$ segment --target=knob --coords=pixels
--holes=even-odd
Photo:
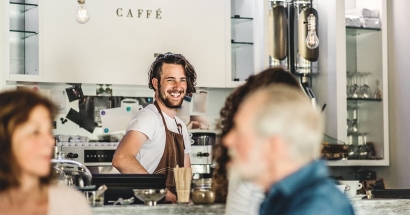
[[[78,154],[76,153],[74,153],[73,156],[73,158],[78,158]]]
[[[209,153],[205,153],[199,152],[197,153],[197,157],[201,157],[199,158],[204,157],[209,157]]]
[[[70,153],[67,154],[67,158],[72,159],[74,158],[74,154],[70,152]],[[78,156],[78,155],[77,154],[77,156]]]

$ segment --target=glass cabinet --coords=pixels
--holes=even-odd
[[[265,53],[266,48],[264,44],[267,40],[267,36],[263,33],[267,31],[267,11],[267,1],[239,0],[230,0],[230,24],[231,28],[229,34],[228,42],[230,42],[231,54],[227,61],[227,74],[226,78],[227,82],[226,87],[236,87],[244,83],[249,76],[258,72],[259,72],[268,67],[268,57]]]
[[[343,0],[344,10],[340,11],[340,7],[335,8],[340,17],[338,23],[343,23],[344,26],[335,27],[336,31],[345,32],[344,36],[339,38],[339,42],[334,45],[339,55],[335,57],[335,61],[340,63],[337,69],[336,91],[337,115],[337,124],[337,137],[348,146],[347,159],[327,162],[331,166],[389,166],[389,130],[388,107],[388,94],[387,39],[386,0]]]
[[[25,78],[36,77],[39,75],[39,36],[38,38],[39,24],[38,19],[39,13],[38,0],[9,0],[9,51],[9,80],[20,80],[19,76]]]

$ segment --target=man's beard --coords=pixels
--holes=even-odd
[[[262,174],[265,172],[265,168],[266,166],[261,157],[262,153],[261,148],[261,146],[256,146],[256,145],[250,150],[248,160],[244,161],[238,161],[240,160],[233,161],[232,160],[233,164],[231,167],[232,174],[236,174],[241,176],[242,178],[247,180],[254,181]],[[232,150],[230,153],[232,159],[238,159],[236,154]]]
[[[169,98],[168,96],[167,98],[165,92],[161,89],[161,85],[162,84],[158,83],[158,87],[159,97],[163,104],[167,107],[171,109],[173,109],[180,108],[183,102],[183,98],[176,104],[172,102]],[[182,91],[178,91],[182,94],[184,94],[184,92]]]

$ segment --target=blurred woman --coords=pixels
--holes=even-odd
[[[228,171],[227,165],[230,160],[227,149],[223,144],[219,143],[214,148],[214,159],[217,165],[213,173],[213,188],[216,193],[216,198],[215,202],[222,203],[226,202],[226,214],[258,214],[259,206],[262,201],[264,196],[261,190],[252,183],[242,180],[236,176],[234,171]],[[224,106],[220,112],[220,118],[217,124],[217,129],[221,131],[220,141],[229,132],[233,125],[233,118],[244,98],[250,93],[262,87],[265,87],[271,84],[278,83],[285,84],[302,90],[299,83],[292,74],[291,74],[280,67],[275,67],[263,71],[255,75],[250,76],[245,84],[235,89],[227,98]]]
[[[51,160],[55,141],[52,134],[52,121],[56,113],[56,107],[47,99],[34,92],[24,89],[19,89],[0,93],[0,214],[23,214],[27,215],[32,214],[40,215],[65,214],[91,214],[89,206],[84,196],[79,192],[67,187],[58,187],[51,184],[52,179]]]

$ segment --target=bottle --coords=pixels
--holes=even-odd
[[[374,95],[374,99],[382,99],[382,93],[379,87],[380,82],[378,81],[380,80],[376,80],[376,87]]]
[[[367,142],[367,138],[366,134],[364,134],[359,136],[358,137],[358,146],[359,144],[358,151],[358,158],[361,159],[367,159],[368,147],[366,143]]]

